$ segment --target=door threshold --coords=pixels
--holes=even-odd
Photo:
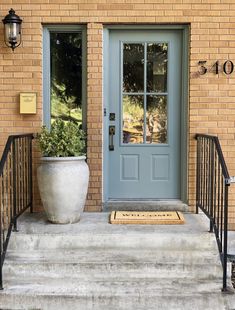
[[[177,211],[188,212],[189,210],[189,206],[181,201],[181,200],[174,199],[170,200],[153,200],[149,199],[143,200],[139,199],[123,200],[111,199],[104,203],[103,204],[103,211],[105,212],[116,211]]]

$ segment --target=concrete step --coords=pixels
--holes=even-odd
[[[213,234],[208,233],[205,225],[202,221],[202,215],[184,214],[186,222],[184,225],[112,225],[108,223],[109,219],[109,214],[103,213],[99,214],[84,214],[79,223],[66,225],[54,225],[47,222],[42,214],[31,216],[26,214],[19,223],[19,233],[12,233],[9,249],[18,251],[63,249],[68,250],[90,248],[125,248],[132,249],[137,248],[146,249],[151,248],[174,251],[179,249],[190,250],[198,249],[202,250],[209,250],[216,247],[216,242]]]
[[[20,232],[12,234],[4,267],[4,284],[5,288],[0,294],[0,309],[35,309],[44,309],[115,310],[183,310],[211,310],[229,310],[233,304],[233,297],[229,299],[221,294],[222,276],[217,247],[214,235],[208,233],[208,221],[201,215],[185,214],[186,223],[182,225],[111,225],[107,223],[109,215],[104,213],[96,214],[85,213],[78,224],[62,225],[54,225],[47,222],[42,214],[25,214],[19,222],[19,228]]]
[[[12,234],[11,241],[9,245],[9,250],[16,250],[21,251],[32,250],[61,249],[65,250],[91,248],[122,248],[131,249],[138,248],[147,249],[152,248],[164,250],[177,250],[181,248],[185,250],[193,250],[196,248],[202,251],[210,250],[215,244],[214,236],[210,234],[200,234],[172,233],[159,233],[144,231],[142,233],[134,232],[128,232],[128,235],[124,235],[123,232],[105,233],[95,233],[93,234],[84,232],[78,235],[58,234],[28,234],[16,233]]]
[[[9,250],[6,255],[6,263],[10,261],[23,262],[46,262],[46,261],[58,263],[72,263],[76,262],[85,263],[95,263],[99,264],[116,262],[121,264],[126,262],[135,263],[151,262],[168,263],[172,263],[179,264],[177,263],[200,264],[220,264],[218,252],[212,249],[209,251],[196,250],[192,251],[178,250],[174,251],[168,250],[148,249],[114,248],[109,249],[87,248],[85,249],[80,249],[61,251],[60,249],[52,250],[46,250],[22,251],[18,252]]]
[[[155,268],[147,266],[140,266],[139,268],[130,266],[128,272],[126,264],[126,270],[123,270],[123,266],[118,271],[116,267],[109,270],[102,265],[99,270],[97,270],[99,266],[90,266],[90,273],[87,266],[85,268],[79,264],[53,264],[45,263],[39,265],[35,264],[25,265],[20,265],[16,264],[15,267],[8,265],[4,266],[3,277],[6,279],[21,276],[25,277],[31,275],[32,278],[37,277],[48,278],[46,277],[55,278],[62,277],[65,275],[75,278],[92,280],[90,279],[120,279],[124,278],[128,275],[129,280],[137,278],[142,279],[159,279],[172,278],[172,274],[179,279],[183,278],[194,279],[212,279],[210,280],[221,279],[222,274],[220,266],[203,265],[186,265],[180,264],[176,266],[167,264],[166,265],[156,264]],[[6,273],[8,275],[4,277]]]
[[[74,309],[85,310],[94,309],[99,310],[146,309],[173,310],[192,309],[203,310],[208,309],[219,310],[226,309],[224,306],[225,301],[223,296],[220,292],[221,282],[213,281],[188,281],[184,279],[162,279],[158,281],[151,279],[123,279],[110,281],[104,280],[96,280],[86,281],[78,279],[65,278],[63,279],[36,279],[32,283],[32,279],[22,278],[24,279],[11,280],[7,281],[5,290],[1,292],[0,305],[0,309],[64,309]]]
[[[141,277],[142,278],[168,278],[174,276],[180,278],[212,279],[221,278],[221,265],[217,253],[197,252],[181,251],[175,252],[165,251],[139,250],[127,249],[103,250],[91,249],[93,250],[75,251],[69,251],[64,253],[51,251],[37,251],[20,253],[14,252],[7,253],[6,261],[4,265],[4,275],[11,276],[26,276],[31,273],[33,276],[48,277],[60,277],[64,275],[79,278],[93,277],[98,278],[115,278],[128,275],[131,278]]]

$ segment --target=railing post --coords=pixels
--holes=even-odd
[[[16,169],[17,169],[16,164],[16,142],[14,138],[13,143],[12,149],[13,151],[13,231],[17,231],[17,216],[16,218],[17,212],[17,197],[16,174],[17,174]]]
[[[0,290],[3,290],[3,282],[2,271],[3,266],[2,262],[2,258],[0,254],[0,265],[1,263],[0,268]]]
[[[199,205],[198,207],[199,201],[199,190],[200,192],[199,186],[200,182],[199,184],[200,176],[200,140],[196,135],[197,146],[196,165],[196,214],[200,213],[199,212]]]
[[[210,174],[210,232],[213,232],[213,228],[214,222],[213,224],[214,218],[213,214],[214,212],[214,205],[213,207],[214,197],[213,183],[214,181],[214,141],[212,140],[213,141],[209,141],[209,146],[210,144],[209,150],[210,154],[210,168],[209,166]]]
[[[32,164],[32,137],[30,137],[29,150],[29,183],[30,199],[30,212],[33,213],[33,178],[32,174],[33,169]]]
[[[3,251],[2,236],[2,211],[0,208],[0,290],[3,290],[3,277],[2,273],[3,263]]]
[[[222,290],[223,292],[227,291],[227,244],[228,226],[228,189],[228,185],[225,185],[225,189],[224,204],[224,219],[223,223],[224,227],[224,234],[223,239],[224,237],[223,248],[223,286]]]

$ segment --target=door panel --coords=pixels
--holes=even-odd
[[[162,30],[135,31],[131,30],[126,31],[112,30],[110,34],[109,49],[109,89],[108,126],[115,126],[115,135],[109,137],[109,143],[113,142],[113,147],[109,148],[108,169],[108,199],[163,199],[180,198],[180,125],[181,95],[181,48],[182,40],[180,31]]]

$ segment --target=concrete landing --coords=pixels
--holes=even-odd
[[[111,225],[109,222],[110,213],[106,212],[101,212],[97,213],[93,212],[84,212],[81,216],[80,222],[73,224],[53,224],[48,222],[44,213],[26,213],[21,216],[18,222],[18,228],[19,232],[17,234],[57,234],[62,234],[66,233],[78,235],[82,233],[86,233],[93,232],[93,234],[98,234],[123,233],[127,232],[132,233],[139,233],[144,234],[149,232],[155,234],[159,233],[164,234],[187,233],[185,234],[204,234],[208,232],[209,226],[209,222],[205,216],[201,213],[200,214],[184,213],[185,221],[185,225],[174,225],[170,226],[166,225],[161,226],[157,225]]]
[[[9,244],[9,248],[4,265],[4,282],[5,288],[0,294],[0,309],[72,309],[87,310],[92,309],[101,310],[174,310],[192,309],[199,310],[232,310],[235,299],[233,295],[227,296],[221,293],[222,279],[222,270],[215,240],[213,234],[208,233],[209,223],[204,215],[184,214],[186,224],[182,225],[109,225],[109,213],[83,213],[80,223],[64,225],[52,224],[47,221],[44,214],[24,214],[19,221],[19,232],[13,233]]]

